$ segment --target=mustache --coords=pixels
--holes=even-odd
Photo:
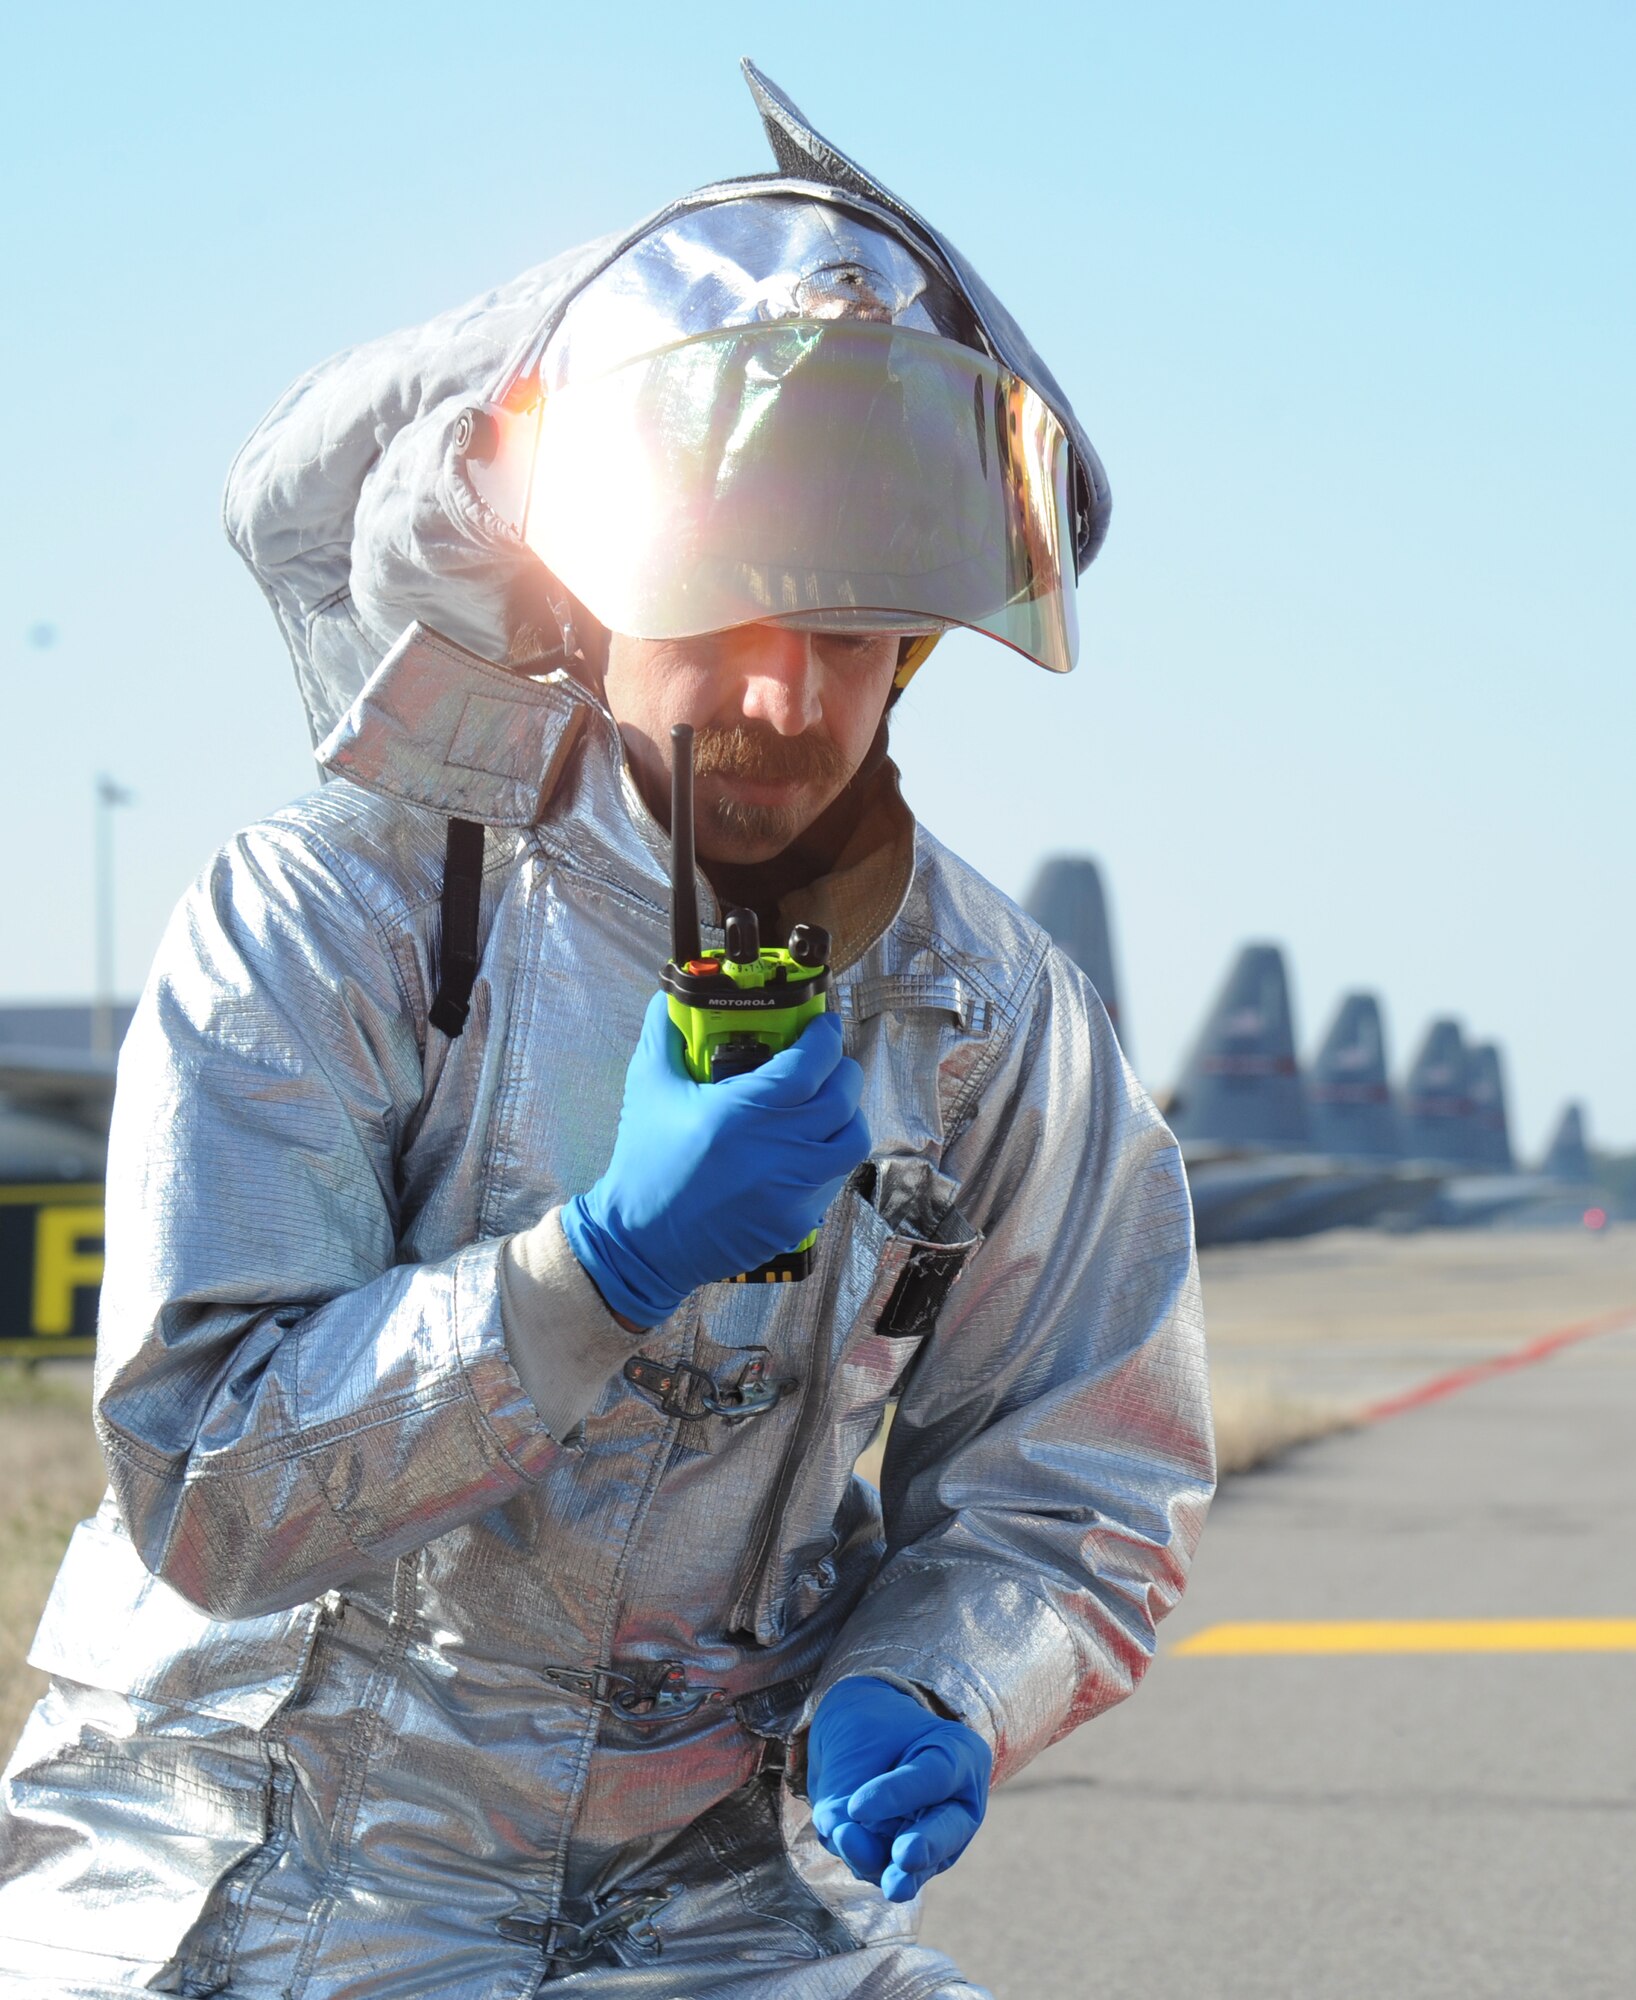
[[[781,735],[769,726],[739,723],[732,725],[706,725],[695,730],[694,767],[696,776],[716,775],[758,782],[795,782],[827,784],[838,788],[851,776],[851,768],[843,753],[829,739],[810,733],[794,738]]]

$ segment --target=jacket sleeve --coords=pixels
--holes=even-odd
[[[841,1677],[867,1673],[927,1696],[986,1736],[1001,1780],[1065,1732],[1129,1694],[1152,1658],[1157,1624],[1178,1599],[1215,1483],[1206,1360],[1189,1199],[1177,1145],[1123,1060],[1100,1002],[1074,967],[1052,950],[1029,1008],[983,1089],[977,1116],[943,1161],[982,1240],[906,1381],[882,1470],[888,1558],[830,1654],[807,1710]]]
[[[423,1090],[416,1008],[384,932],[347,884],[341,859],[278,821],[237,837],[175,912],[121,1056],[108,1171],[107,1257],[99,1329],[96,1421],[123,1518],[147,1567],[213,1615],[238,1618],[294,1605],[381,1564],[503,1501],[546,1470],[558,1450],[508,1362],[496,1269],[503,1239],[475,1242],[437,1263],[400,1262],[396,1163]]]

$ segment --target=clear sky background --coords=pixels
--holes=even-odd
[[[1168,1084],[1237,943],[1270,938],[1288,947],[1304,1049],[1353,985],[1381,992],[1398,1068],[1436,1011],[1505,1047],[1518,1144],[1535,1153],[1562,1099],[1583,1096],[1601,1145],[1636,1146],[1636,704],[1632,704],[1636,10],[1616,0],[1523,4],[1104,4],[730,6],[87,6],[11,8],[0,44],[6,460],[0,563],[0,998],[84,996],[91,983],[92,782],[105,769],[138,796],[119,817],[119,983],[137,986],[174,898],[225,836],[313,782],[292,676],[269,610],[219,532],[219,489],[235,448],[290,379],[333,350],[427,316],[707,179],[771,164],[735,58],[750,52],[819,124],[960,243],[1047,354],[1108,464],[1116,501],[1110,541],[1082,587],[1083,663],[1065,682],[973,637],[948,640],[902,706],[894,737],[910,800],[933,829],[1018,896],[1045,852],[1090,851],[1107,866],[1133,1054],[1151,1085]]]

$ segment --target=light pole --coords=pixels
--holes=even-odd
[[[134,803],[134,795],[107,775],[98,774],[95,796],[95,938],[96,992],[92,1020],[92,1054],[110,1060],[114,1053],[113,1015],[114,995],[114,933],[113,810]]]

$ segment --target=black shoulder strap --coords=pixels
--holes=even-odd
[[[483,825],[452,817],[448,823],[444,875],[441,896],[441,934],[437,964],[437,989],[429,1011],[430,1024],[452,1039],[460,1035],[467,1020],[478,963],[478,939],[485,838]]]

